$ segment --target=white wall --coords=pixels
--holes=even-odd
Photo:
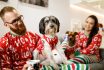
[[[24,15],[24,21],[28,30],[34,32],[38,33],[39,35],[39,30],[38,32],[39,29],[38,24],[39,26],[39,22],[41,18],[47,15],[48,17],[48,15],[52,15],[56,16],[59,20],[61,24],[61,26],[60,30],[59,35],[61,35],[65,33],[65,31],[70,29],[70,19],[69,21],[70,17],[69,12],[70,14],[69,9],[69,0],[49,0],[49,7],[47,8],[45,8],[38,6],[29,5],[18,2],[18,0],[9,0],[8,4],[14,7],[18,10],[20,11],[20,13]],[[9,30],[5,29],[3,25],[1,25],[2,24],[0,20],[0,35],[1,36],[3,36],[5,33],[6,32]],[[3,6],[5,6],[4,4],[1,8],[0,6],[0,10]]]
[[[50,0],[50,1],[49,5],[50,3],[49,9],[49,13],[56,16],[60,21],[60,28],[61,26],[59,34],[60,36],[64,35],[64,33],[68,30],[70,30],[70,17],[69,4],[69,0]]]

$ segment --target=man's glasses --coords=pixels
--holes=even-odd
[[[18,22],[19,21],[23,20],[23,15],[21,15],[15,19],[10,23],[8,24],[13,24]]]

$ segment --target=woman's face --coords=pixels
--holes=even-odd
[[[91,31],[95,23],[95,20],[90,17],[88,17],[85,22],[85,31]]]

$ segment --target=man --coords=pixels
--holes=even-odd
[[[19,14],[19,13],[15,8],[8,6],[4,7],[2,10],[1,8],[0,15],[0,16],[3,21],[5,26],[10,29],[10,32],[6,33],[0,40],[0,66],[1,70],[27,70],[25,69],[29,66],[26,63],[27,60],[31,60],[32,58],[32,53],[33,51],[36,47],[38,41],[40,37],[36,34],[34,34],[30,32],[27,31],[23,21],[23,16]]]

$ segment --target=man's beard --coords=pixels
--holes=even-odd
[[[24,24],[22,27],[18,27],[18,29],[9,28],[13,31],[13,32],[19,35],[24,35],[26,31],[26,28]]]
[[[45,32],[45,34],[52,35],[54,35],[56,32],[56,28],[53,29],[49,28],[51,29],[47,29]]]

